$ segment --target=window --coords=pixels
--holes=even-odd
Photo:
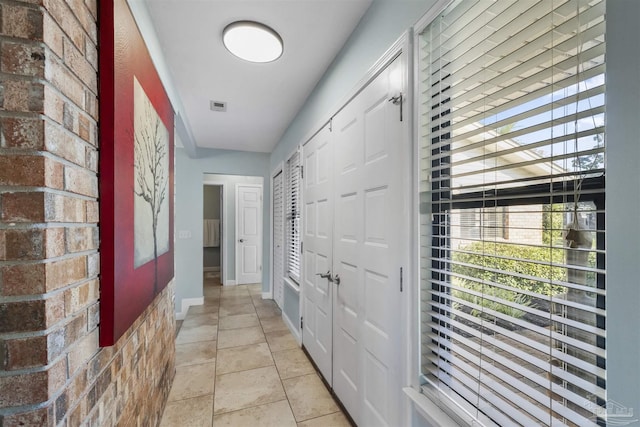
[[[301,263],[300,254],[301,250],[300,243],[300,208],[301,198],[300,194],[301,180],[301,174],[300,155],[297,150],[289,159],[286,163],[286,243],[286,271],[288,276],[298,284],[300,280],[300,267]]]
[[[491,1],[454,0],[418,35],[420,140],[421,377],[424,392],[449,397],[485,425],[602,425],[607,421],[599,417],[606,405],[604,172],[605,0]]]

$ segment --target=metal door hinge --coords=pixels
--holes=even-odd
[[[332,128],[333,118],[331,118],[329,122],[329,132],[332,132]]]
[[[302,331],[303,327],[303,317],[301,317],[300,320],[300,328]]]
[[[403,292],[403,269],[401,266],[400,271],[400,292]]]
[[[300,175],[301,179],[304,179],[304,167],[302,166],[300,166]]]
[[[300,254],[304,253],[303,252],[303,250],[304,242],[301,242],[300,245]]]

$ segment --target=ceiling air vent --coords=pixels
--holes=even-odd
[[[227,109],[227,104],[226,102],[216,101],[212,101],[214,100],[210,101],[210,109],[213,111],[221,112],[225,112]]]

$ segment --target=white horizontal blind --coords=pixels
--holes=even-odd
[[[287,179],[286,204],[286,268],[288,276],[298,284],[300,280],[300,206],[301,200],[300,196],[301,180],[301,174],[300,155],[297,150],[289,159],[286,164]]]
[[[421,156],[421,367],[424,380],[452,397],[489,425],[561,425],[584,426],[603,424],[606,401],[604,195],[604,142],[605,0],[547,0],[543,1],[487,0],[455,0],[419,35]]]
[[[273,271],[274,293],[274,298],[277,304],[282,308],[283,304],[284,292],[283,285],[284,263],[284,243],[285,239],[284,202],[284,174],[281,170],[273,179]]]

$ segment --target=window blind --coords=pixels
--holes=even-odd
[[[486,425],[598,425],[606,422],[606,401],[604,193],[605,0],[492,1],[488,0],[459,0],[453,2],[418,35],[419,82],[421,263],[421,368],[424,385],[448,395]]]
[[[286,193],[286,268],[288,276],[298,284],[300,280],[300,267],[301,263],[300,254],[300,206],[301,200],[300,196],[301,178],[300,154],[296,151],[289,159],[286,164],[286,182],[287,186]]]

